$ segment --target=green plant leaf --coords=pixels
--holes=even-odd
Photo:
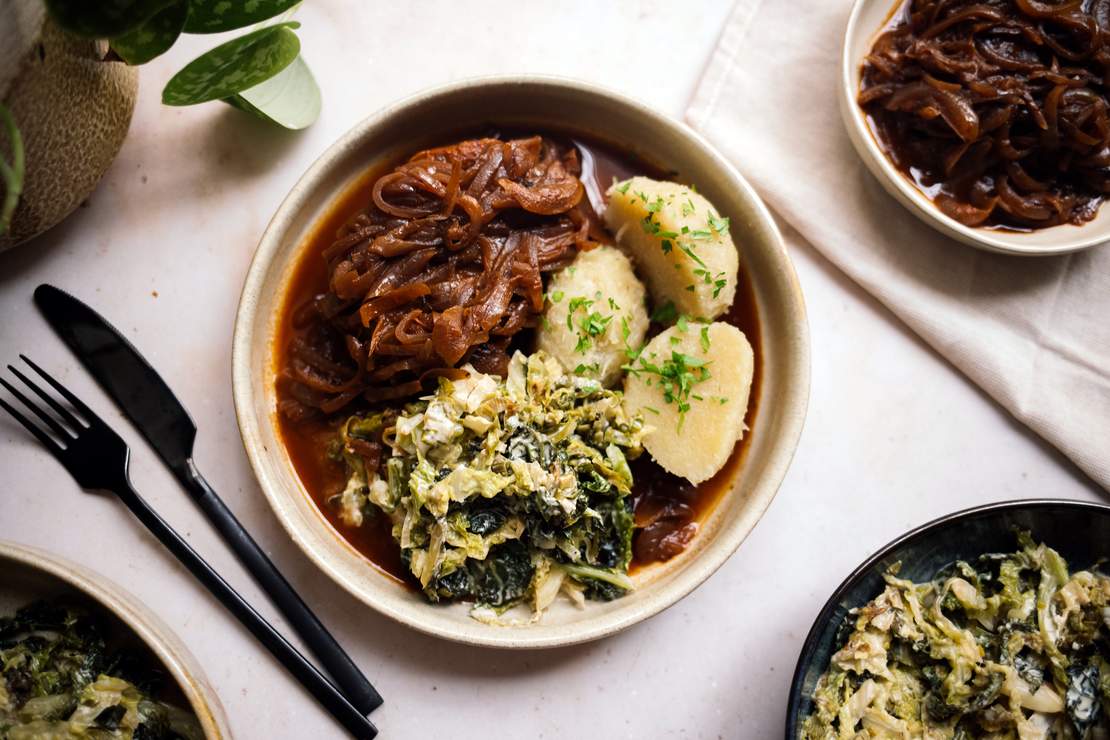
[[[112,39],[111,46],[124,61],[132,65],[141,65],[164,53],[175,43],[181,32],[189,12],[189,0],[178,0],[177,2],[163,9],[137,27],[120,36]]]
[[[186,33],[197,34],[216,33],[238,29],[273,17],[297,5],[302,0],[189,0],[190,10],[184,29]]]
[[[162,101],[166,105],[185,106],[225,98],[250,88],[272,77],[293,62],[299,53],[300,43],[297,35],[291,30],[300,26],[296,22],[268,26],[220,45],[192,61],[171,78],[163,90]]]
[[[11,154],[11,164],[0,158],[0,179],[4,186],[4,197],[0,205],[0,235],[7,233],[11,219],[22,191],[24,175],[24,152],[21,135],[13,116],[4,104],[0,104],[0,121],[3,125]]]
[[[305,129],[317,119],[321,106],[321,95],[313,75],[302,57],[298,56],[292,63],[276,75],[257,85],[225,99],[228,104],[289,129]]]
[[[175,2],[175,0],[46,0],[46,6],[51,16],[58,25],[67,30],[78,35],[96,38],[113,38],[139,26],[161,10]]]

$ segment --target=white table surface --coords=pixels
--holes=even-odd
[[[672,609],[613,638],[567,650],[503,652],[459,646],[412,632],[369,610],[319,572],[286,537],[257,487],[240,445],[229,383],[232,320],[245,272],[265,223],[295,180],[337,136],[384,104],[431,85],[479,74],[545,71],[602,83],[680,118],[729,10],[730,0],[526,3],[476,2],[367,3],[314,0],[299,12],[303,50],[323,89],[324,111],[315,126],[299,135],[273,130],[219,103],[181,110],[159,105],[160,88],[173,72],[212,42],[194,37],[142,70],[140,101],[123,151],[85,208],[39,240],[0,256],[0,345],[5,363],[24,351],[59,374],[134,442],[133,479],[158,509],[253,602],[280,624],[280,619],[139,438],[114,411],[31,307],[31,291],[41,281],[50,281],[90,301],[133,339],[181,397],[199,425],[198,456],[201,469],[382,691],[387,703],[373,717],[385,737],[767,738],[781,736],[788,685],[801,642],[822,602],[857,563],[900,532],[955,509],[1002,499],[1045,496],[1098,499],[1103,495],[1064,458],[1012,419],[804,243],[791,248],[810,311],[813,357],[811,411],[792,467],[772,507],[735,556],[710,580]],[[218,604],[115,502],[84,494],[17,426],[0,419],[0,539],[36,545],[86,564],[124,584],[166,620],[202,662],[240,738],[342,737],[342,732]]]

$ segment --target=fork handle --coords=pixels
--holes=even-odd
[[[382,698],[346,652],[301,598],[201,474],[190,457],[176,473],[210,522],[299,636],[347,698],[361,713],[368,714],[383,704]]]
[[[377,736],[377,728],[357,709],[309,662],[248,603],[168,524],[147,504],[128,482],[113,491],[148,529],[277,659],[353,737],[371,739]]]

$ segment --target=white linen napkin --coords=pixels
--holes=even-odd
[[[837,108],[838,66],[850,3],[845,0],[738,0],[688,111],[688,121],[720,149],[754,185],[774,210],[826,257],[888,307],[919,335],[1014,415],[1063,452],[1101,486],[1110,490],[1110,244],[1054,259],[991,255],[948,239],[921,222],[885,192],[862,163],[848,139]]]

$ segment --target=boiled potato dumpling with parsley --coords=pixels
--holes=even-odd
[[[626,378],[624,404],[627,414],[640,414],[652,430],[644,438],[644,447],[661,467],[696,484],[709,479],[722,468],[746,430],[745,419],[754,370],[754,351],[742,331],[724,322],[705,324],[680,319],[678,323],[653,338],[634,361]]]
[[[606,387],[619,381],[622,366],[627,360],[626,350],[642,346],[649,322],[645,304],[646,290],[635,275],[630,260],[615,247],[602,246],[579,253],[574,262],[551,279],[547,292],[548,306],[537,335],[537,346],[556,358],[565,369],[579,376],[597,379]]]
[[[608,203],[604,216],[607,227],[614,234],[620,247],[631,256],[643,275],[656,305],[672,302],[681,314],[711,320],[726,312],[734,300],[739,263],[737,250],[730,236],[728,218],[721,218],[708,200],[687,186],[638,176],[613,185],[608,191]]]

